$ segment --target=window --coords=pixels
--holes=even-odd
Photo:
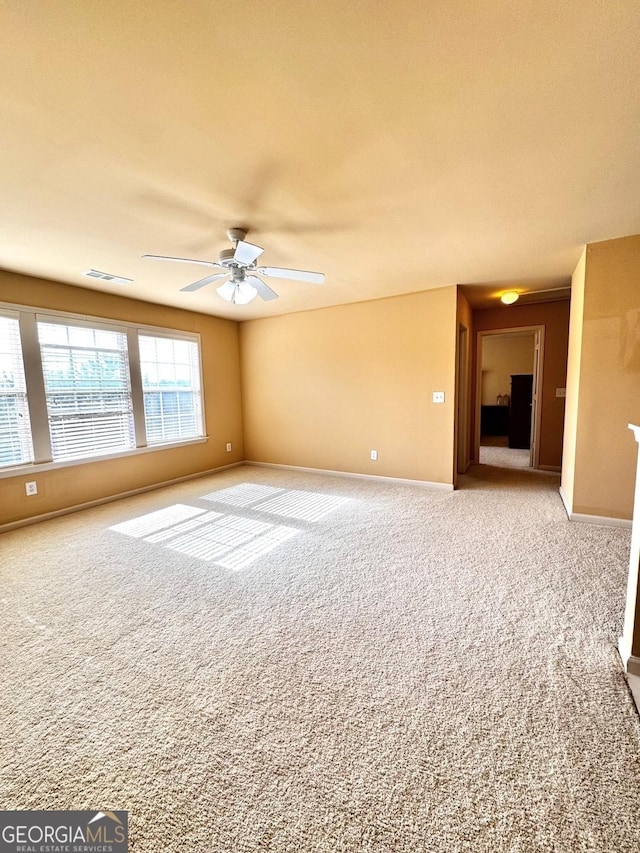
[[[116,321],[106,321],[54,312],[40,315],[35,309],[0,305],[0,477],[12,476],[16,466],[70,464],[85,459],[129,453],[205,439],[201,384],[199,336],[153,328],[143,329]]]
[[[33,460],[33,451],[21,343],[19,321],[17,317],[0,315],[0,467],[30,462]]]
[[[81,458],[135,448],[135,435],[127,355],[127,338],[125,332],[52,322],[38,322],[38,328],[53,460]]]
[[[202,420],[198,348],[196,342],[188,340],[139,334],[140,365],[143,391],[147,443],[152,444],[202,436]]]

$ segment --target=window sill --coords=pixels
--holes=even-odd
[[[198,438],[164,444],[157,444],[136,448],[132,450],[96,456],[42,463],[31,463],[0,469],[0,479],[13,478],[23,476],[30,476],[40,472],[110,460],[125,458],[153,452],[169,450],[194,445],[207,443],[209,439],[208,435]]]

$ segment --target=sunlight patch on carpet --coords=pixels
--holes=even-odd
[[[255,506],[254,509],[272,514],[277,514],[289,518],[307,521],[317,521],[347,503],[350,499],[342,497],[295,490],[289,490]]]
[[[209,524],[222,516],[222,513],[212,512],[206,512],[195,517],[183,522],[176,524],[170,528],[161,530],[145,537],[145,541],[156,543],[164,542],[174,538],[177,534],[187,533],[203,527],[203,525]]]
[[[229,504],[294,519],[301,521],[318,521],[344,504],[349,503],[350,498],[343,498],[332,495],[324,495],[317,492],[303,492],[296,489],[279,489],[274,486],[260,486],[255,483],[239,483],[238,485],[202,496],[202,500]]]
[[[201,499],[242,507],[248,507],[285,490],[279,488],[249,483],[243,483],[238,485],[206,494]]]
[[[172,528],[175,524],[206,512],[206,510],[183,504],[176,504],[157,511],[152,512],[134,519],[114,525],[110,529],[123,534],[138,538],[143,538],[152,533],[168,528]]]
[[[111,526],[111,530],[158,545],[162,545],[172,551],[203,560],[234,570],[243,568],[299,533],[298,529],[267,521],[246,518],[219,511],[207,510],[182,504],[175,505]],[[349,498],[312,492],[280,488],[250,483],[242,483],[235,486],[206,494],[201,499],[208,501],[306,522],[315,522],[349,502]]]
[[[306,521],[318,521],[339,507],[349,502],[349,498],[304,491],[279,488],[249,483],[243,483],[235,486],[206,494],[201,498],[205,500],[229,504],[271,514],[276,514],[288,518]]]
[[[295,536],[299,530],[281,525],[186,506],[179,504],[112,526],[111,530],[141,539],[152,544],[162,544],[170,550],[207,561],[212,561],[221,566],[235,571],[245,567],[258,558]]]
[[[257,521],[230,516],[223,516],[214,523],[205,524],[190,532],[179,535],[174,539],[167,543],[167,547],[174,551],[205,560],[213,560],[219,565],[236,570],[244,567],[261,555],[266,553],[296,534],[297,530]]]

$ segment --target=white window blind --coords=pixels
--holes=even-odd
[[[199,349],[196,341],[162,336],[152,336],[139,332],[139,345],[147,441],[150,445],[200,437],[203,433],[202,409],[200,380]]]
[[[42,361],[52,454],[54,461],[102,455],[135,448],[135,436],[127,354],[127,338],[125,332],[52,321],[38,321],[38,333]]]
[[[0,467],[27,463],[33,461],[33,451],[20,334],[19,320],[15,317],[0,315]]]

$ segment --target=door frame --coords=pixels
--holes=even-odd
[[[544,347],[545,325],[537,325],[512,327],[478,331],[476,345],[476,362],[475,381],[476,389],[475,402],[474,461],[479,463],[480,433],[480,424],[482,397],[482,341],[485,336],[515,334],[525,332],[534,332],[534,359],[530,453],[530,467],[539,468],[539,443],[541,424],[542,383],[544,368]]]
[[[470,328],[460,321],[458,327],[457,353],[456,400],[456,413],[454,485],[457,481],[457,474],[465,474],[471,464],[470,453],[470,390],[469,386],[470,372],[469,356],[470,348]]]

